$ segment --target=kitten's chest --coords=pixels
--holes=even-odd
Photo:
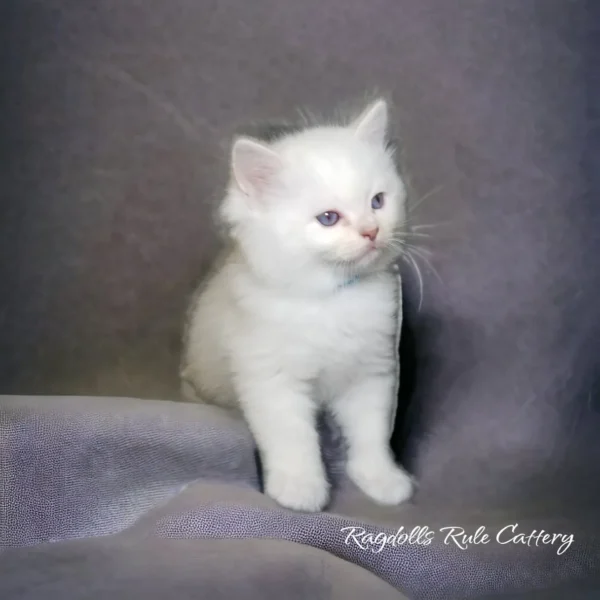
[[[391,342],[395,339],[398,311],[398,301],[397,290],[392,283],[384,281],[370,284],[356,284],[340,290],[333,296],[321,300],[283,302],[278,306],[272,306],[268,317],[275,333],[282,354],[292,361],[297,361],[313,372],[318,372],[345,369],[350,366],[376,360],[382,355],[389,355]]]

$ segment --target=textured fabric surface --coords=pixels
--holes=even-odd
[[[204,592],[220,587],[222,596],[256,585],[255,597],[287,597],[366,597],[367,593],[392,598],[438,599],[479,598],[487,594],[546,590],[561,585],[593,581],[600,573],[600,520],[592,515],[545,517],[507,512],[431,511],[416,504],[393,508],[375,507],[343,475],[343,449],[336,431],[323,427],[325,455],[336,494],[328,512],[311,515],[284,510],[260,492],[252,440],[244,424],[221,409],[177,403],[115,398],[71,398],[2,397],[0,404],[0,504],[3,508],[0,537],[0,596],[5,600],[20,598],[79,598],[82,585],[90,588],[88,598],[102,598],[112,593],[140,595],[155,584],[160,574],[184,590],[193,583]],[[493,540],[500,530],[516,522],[521,533],[539,530],[573,536],[547,545],[501,544],[512,536]],[[483,526],[493,541],[462,549],[446,537],[445,526],[461,526],[471,534]],[[391,536],[401,529],[409,537],[382,545],[357,536],[359,532]],[[343,596],[355,587],[365,596]],[[434,533],[429,544],[424,529]]]

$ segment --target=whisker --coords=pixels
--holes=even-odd
[[[450,221],[446,221],[444,222],[425,224],[419,224],[411,226],[411,230],[417,232],[426,229],[431,229],[442,226],[450,225],[453,223]]]
[[[394,236],[392,236],[385,242],[388,243],[393,243],[401,245],[404,245],[406,242],[403,238]]]
[[[423,196],[412,206],[408,206],[408,212],[411,213],[419,207],[423,202],[437,193],[443,189],[444,185],[439,185],[431,190]]]
[[[407,249],[417,250],[427,256],[431,256],[432,252],[428,249],[424,247],[420,246],[416,246],[410,243],[407,240],[397,237],[391,239],[392,243],[396,244],[396,247]]]
[[[424,238],[428,238],[432,237],[430,233],[422,232],[417,232],[409,230],[406,230],[399,234],[402,237],[413,237]]]
[[[391,240],[386,243],[385,247],[390,249],[394,251],[399,251],[403,252],[407,249],[407,245],[401,241],[397,241]]]
[[[405,253],[403,256],[410,261],[415,271],[418,280],[419,288],[419,302],[417,310],[418,312],[421,310],[423,298],[423,280],[421,272],[419,267],[412,255],[409,253]]]
[[[408,245],[412,250],[417,251],[423,255],[430,258],[433,256],[433,252],[427,248],[425,247],[419,246],[419,247],[412,245]]]
[[[445,285],[439,273],[433,265],[429,258],[421,252],[421,249],[417,248],[413,248],[413,252],[423,260],[426,264],[429,269],[435,276],[438,281],[443,285]]]
[[[400,236],[393,236],[388,239],[388,243],[393,243],[399,245],[405,245],[409,242],[407,240]]]

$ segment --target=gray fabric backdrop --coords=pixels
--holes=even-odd
[[[98,394],[170,399],[176,397],[180,329],[186,298],[217,248],[209,216],[222,184],[229,133],[248,120],[288,116],[299,105],[322,111],[378,88],[391,93],[416,200],[437,186],[443,187],[414,212],[418,223],[448,222],[436,230],[434,262],[442,282],[426,272],[423,309],[417,314],[415,279],[407,272],[401,408],[395,443],[421,482],[417,501],[422,507],[495,508],[564,515],[597,506],[600,495],[599,304],[600,273],[596,265],[600,243],[598,157],[598,3],[581,0],[389,0],[221,1],[4,0],[0,1],[0,195],[0,392],[27,394]]]

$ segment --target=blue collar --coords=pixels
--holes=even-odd
[[[338,289],[340,290],[351,286],[356,283],[357,283],[360,278],[360,276],[359,275],[355,275],[355,276],[338,285]]]

